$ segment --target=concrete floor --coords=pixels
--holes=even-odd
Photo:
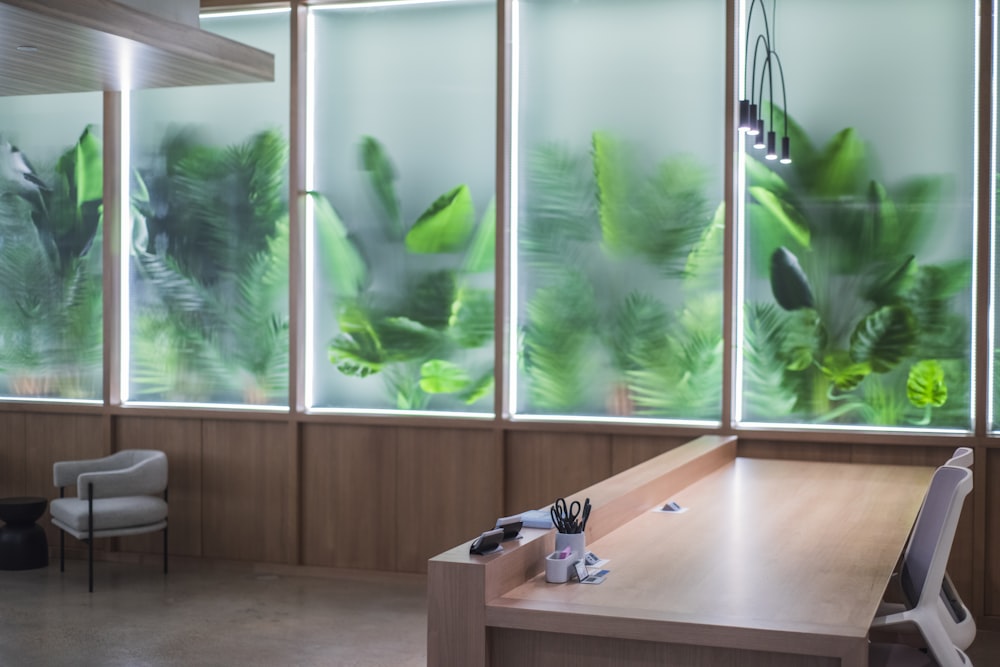
[[[60,575],[57,560],[46,569],[0,573],[0,667],[158,667],[162,666],[359,667],[414,667],[426,665],[426,578],[406,575],[346,575],[342,578],[290,576],[186,563],[171,563],[171,572],[165,578],[155,564],[95,563],[95,593],[87,593],[86,562],[67,561],[67,573]]]
[[[61,576],[56,561],[47,569],[0,573],[0,666],[5,667],[228,667],[418,667],[426,664],[426,582],[422,576],[362,573],[311,577],[298,574],[262,572],[236,566],[216,566],[196,561],[172,562],[170,575],[163,577],[156,564],[96,562],[95,593],[86,592],[86,563],[72,559]],[[969,654],[976,667],[1000,666],[1000,633],[980,632]]]

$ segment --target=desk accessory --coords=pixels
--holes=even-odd
[[[591,574],[584,560],[579,560],[574,565],[574,574],[579,582],[585,584],[598,584],[602,583],[606,575],[610,573],[610,570],[603,569],[595,573]]]
[[[502,517],[496,521],[495,529],[503,529],[503,541],[517,538],[523,524],[520,516]]]
[[[484,555],[496,552],[502,550],[500,543],[503,538],[504,529],[495,529],[484,532],[471,543],[470,548],[470,554],[480,555]]]
[[[564,583],[569,580],[571,571],[573,571],[573,561],[563,555],[559,552],[553,552],[546,557],[545,564],[545,578],[548,583]]]

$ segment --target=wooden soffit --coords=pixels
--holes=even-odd
[[[274,59],[273,55],[186,24],[170,21],[109,0],[0,0],[0,96],[260,82],[274,80]]]

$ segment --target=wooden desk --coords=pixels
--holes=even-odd
[[[481,564],[482,597],[468,589],[455,604],[483,626],[483,645],[460,657],[441,652],[433,644],[445,638],[434,628],[436,588],[459,560],[453,550],[430,562],[429,665],[541,665],[583,667],[617,665],[730,665],[769,667],[797,665],[867,666],[867,629],[910,530],[933,471],[929,468],[735,459],[735,443],[721,442],[702,453],[727,456],[706,473],[651,503],[605,534],[588,536],[588,548],[610,561],[611,573],[602,585],[546,584],[535,559],[552,548],[552,531],[538,531],[524,544]],[[690,510],[680,514],[653,513],[648,509],[671,498]],[[623,490],[632,469],[613,485],[611,479],[581,493],[602,492],[613,486]],[[668,472],[677,467],[659,463]],[[594,518],[602,507],[595,503]]]

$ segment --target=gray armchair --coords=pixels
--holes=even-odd
[[[166,454],[155,450],[123,450],[107,457],[89,460],[57,462],[53,465],[54,483],[60,490],[60,498],[53,500],[50,505],[51,522],[60,529],[60,571],[64,572],[64,552],[65,532],[88,544],[88,567],[89,591],[93,592],[93,539],[98,538],[124,536],[163,530],[163,571],[167,573],[167,491],[168,467]],[[78,497],[64,497],[65,486],[76,485]]]

